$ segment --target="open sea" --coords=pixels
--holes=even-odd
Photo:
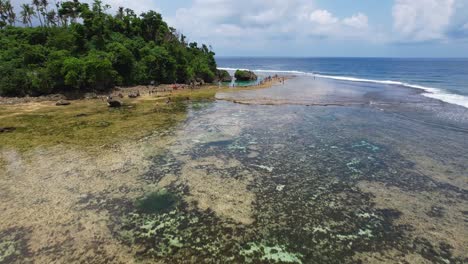
[[[468,108],[468,59],[442,59],[370,58],[260,58],[238,57],[217,57],[218,67],[230,70],[245,69],[268,73],[288,73],[298,75],[314,75],[318,77],[353,82],[362,82],[401,86],[425,90],[423,95]]]

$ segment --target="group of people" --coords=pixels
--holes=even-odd
[[[276,74],[273,76],[269,76],[260,81],[257,85],[262,85],[266,83],[266,82],[270,82],[274,80],[278,81],[283,84],[285,83],[285,77],[281,77]]]

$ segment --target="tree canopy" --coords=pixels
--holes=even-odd
[[[52,7],[47,0],[34,0],[29,4],[23,4],[20,11],[16,13],[9,0],[0,0],[0,74],[0,96],[11,96],[38,95],[64,91],[103,91],[118,85],[134,85],[156,83],[188,83],[196,79],[202,79],[206,82],[213,82],[216,77],[216,64],[213,51],[206,45],[199,46],[196,42],[187,43],[186,37],[167,25],[160,14],[152,10],[136,16],[133,10],[120,6],[115,14],[110,14],[110,7],[99,0],[95,0],[93,4],[82,3],[77,0],[59,2]]]

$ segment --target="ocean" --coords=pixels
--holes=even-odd
[[[394,86],[402,86],[424,90],[423,95],[429,97],[468,108],[468,59],[445,59],[385,58],[282,58],[216,57],[217,63],[219,68],[228,70],[247,69],[262,73],[283,73],[301,75],[314,75],[319,78],[325,78],[348,82],[361,82],[382,84]]]

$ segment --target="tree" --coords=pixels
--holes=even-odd
[[[52,11],[47,12],[46,16],[46,20],[49,27],[52,23],[52,25],[57,26],[58,21],[57,20],[57,14],[55,10],[50,10]]]
[[[22,23],[31,27],[32,27],[32,17],[35,16],[35,13],[32,7],[28,4],[24,4],[21,6],[22,10],[20,13],[22,19]]]
[[[50,20],[48,18],[49,10],[48,12],[48,7],[49,3],[48,0],[40,0],[41,8],[41,12],[43,16],[44,20],[45,23],[48,28],[50,25]]]
[[[8,21],[9,25],[11,26],[15,25],[16,21],[16,13],[14,12],[13,5],[12,7],[10,0],[6,1],[5,6],[7,11]]]
[[[75,89],[78,89],[85,85],[85,75],[84,66],[85,64],[83,60],[77,58],[72,57],[65,59],[63,62],[63,66],[61,72],[62,77],[63,76],[64,80],[64,84]]]
[[[132,83],[133,79],[135,60],[133,54],[123,45],[119,43],[109,43],[106,48],[109,53],[113,68],[115,69],[122,78],[122,84],[128,85]]]
[[[9,0],[0,0],[0,95],[34,95],[73,89],[78,91],[103,90],[111,88],[116,84],[128,85],[147,84],[153,81],[158,83],[189,82],[196,78],[201,78],[207,82],[213,81],[216,75],[216,63],[210,46],[193,43],[188,44],[186,37],[167,25],[160,14],[154,11],[145,12],[139,16],[131,9],[120,7],[115,15],[108,14],[109,6],[97,0],[91,5],[74,0],[57,2],[53,8],[49,8],[49,0],[34,0],[32,4],[23,4],[18,16],[26,27],[6,26],[15,24],[16,16]],[[34,28],[32,20],[37,15],[41,26]]]
[[[35,6],[36,9],[36,13],[38,18],[42,28],[43,24],[41,16],[42,11],[40,10],[42,9],[41,5],[41,1],[39,0],[32,0],[32,5]]]
[[[149,12],[141,14],[141,30],[146,41],[153,41],[159,44],[163,42],[165,36],[169,31],[167,24],[163,20],[161,14],[154,11],[149,11]]]
[[[93,52],[88,55],[85,59],[85,66],[84,70],[85,72],[86,84],[91,88],[97,90],[105,90],[114,87],[115,81],[118,75],[118,73],[112,68],[112,64],[105,53]]]
[[[8,16],[7,15],[7,11],[5,5],[5,1],[1,0],[0,1],[0,28],[2,28],[7,25],[7,20]]]

